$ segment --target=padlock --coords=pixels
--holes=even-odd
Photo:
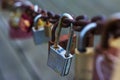
[[[44,24],[45,24],[40,18],[43,16],[41,14],[37,15],[34,19],[34,27],[32,27],[32,29],[34,41],[36,45],[44,43],[50,40],[49,39],[48,37],[45,37],[44,30]]]
[[[61,26],[61,22],[63,17],[67,17],[71,19],[73,19],[68,13],[64,13],[63,16],[62,15],[59,21],[57,29],[57,33],[55,33],[55,41],[54,45],[51,45],[50,48],[50,53],[48,53],[48,60],[47,65],[62,76],[66,76],[69,72],[70,68],[73,55],[71,55],[70,50],[69,52],[71,44],[72,40],[73,32],[72,28],[72,24],[71,23],[70,30],[70,38],[69,38],[66,50],[64,49],[59,45],[58,46],[59,35],[60,37]]]
[[[116,79],[119,80],[119,79],[117,79],[117,78],[117,74],[115,79],[115,76],[115,74],[114,77],[114,78],[112,78],[112,74],[113,74],[115,73],[113,72],[115,68],[116,70],[116,63],[119,58],[118,58],[120,54],[120,38],[119,40],[120,36],[120,13],[116,13],[118,14],[113,14],[112,17],[108,18],[108,19],[104,25],[101,41],[101,43],[96,47],[95,52],[94,61],[93,70],[94,68],[93,76],[93,80],[116,80]]]
[[[93,55],[94,51],[93,53],[94,49],[93,51],[93,46],[87,46],[90,44],[86,45],[86,39],[85,41],[86,37],[87,36],[88,36],[90,30],[96,27],[96,23],[90,23],[88,24],[84,27],[83,28],[79,34],[78,41],[78,45],[80,49],[80,50],[79,52],[76,48],[75,50],[75,54],[76,52],[75,57],[75,80],[92,80],[92,75],[93,69],[92,65],[93,67],[93,61],[94,53]],[[84,47],[80,47],[79,45],[83,46],[84,44]],[[82,40],[84,41],[79,41]]]
[[[95,54],[94,49],[95,46],[93,46],[97,44],[96,43],[98,44],[96,40],[96,39],[99,40],[100,36],[101,29],[102,27],[102,23],[105,19],[104,20],[104,16],[96,16],[92,18],[90,22],[96,22],[97,24],[96,28],[87,32],[86,39],[84,40],[85,42],[85,47],[87,47],[86,50],[87,51],[83,53],[85,54],[82,54],[76,50],[75,61],[75,80],[92,80],[93,74],[93,69],[94,55],[95,55],[94,52]]]
[[[32,21],[32,18],[29,18],[32,16],[28,16],[26,13],[22,12],[21,15],[20,20],[19,18],[18,26],[15,27],[17,28],[13,27],[14,26],[10,24],[9,35],[11,39],[24,39],[32,37],[32,32],[27,32],[27,30],[29,26],[30,25],[31,25]],[[30,23],[30,24],[29,24],[29,23]]]
[[[44,28],[45,32],[44,30],[45,33],[45,36],[51,39],[51,35],[53,24],[48,21],[46,21]]]

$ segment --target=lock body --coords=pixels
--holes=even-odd
[[[53,45],[51,46],[50,47],[50,53],[48,55],[48,60],[47,65],[51,68],[56,72],[60,74],[62,76],[66,76],[69,72],[72,60],[73,55],[69,54],[69,57],[65,57],[66,50],[65,50],[60,46],[58,44],[58,49],[55,49]]]
[[[45,25],[44,28],[45,36],[49,38],[51,38],[51,34],[52,30],[51,27],[52,29],[52,24],[48,25]]]
[[[88,47],[86,51],[88,51],[84,53],[80,53],[77,49],[76,47],[75,51],[76,53],[75,56],[75,79],[73,80],[92,80],[93,74],[93,68],[94,56],[94,52],[92,47]]]
[[[34,26],[32,29],[34,41],[36,45],[39,44],[45,43],[45,42],[49,41],[49,38],[45,37],[44,32],[44,28],[39,28],[37,31]]]

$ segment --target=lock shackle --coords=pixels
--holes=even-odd
[[[60,35],[61,29],[62,27],[61,26],[63,17],[66,17],[70,19],[74,19],[73,18],[70,14],[66,13],[65,13],[59,18],[57,30],[55,33],[55,39],[54,48],[58,48],[58,44]]]
[[[86,50],[85,45],[85,38],[87,34],[87,32],[88,32],[92,29],[96,28],[97,26],[97,24],[95,23],[91,23],[87,25],[86,25],[81,32],[79,36],[78,43],[78,49],[77,47],[78,51],[83,52],[87,51]]]
[[[38,29],[37,22],[38,24],[38,20],[42,17],[42,14],[37,15],[34,19],[34,24],[36,31]]]

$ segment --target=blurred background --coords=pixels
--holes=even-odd
[[[0,6],[1,4],[0,13],[0,80],[74,80],[75,74],[75,70],[74,63],[75,65],[75,61],[73,58],[72,64],[69,75],[65,77],[62,77],[60,76],[55,72],[47,66],[47,62],[48,52],[47,47],[48,49],[48,44],[47,42],[43,44],[36,46],[33,41],[33,39],[32,37],[25,39],[11,39],[9,35],[10,27],[9,23],[10,15],[12,11],[10,10],[10,6],[6,6],[9,5],[11,5],[13,0],[0,0]],[[116,12],[119,12],[120,9],[119,8],[120,0],[28,0],[32,2],[31,3],[39,5],[40,8],[60,14],[66,12],[76,16],[80,15],[85,14],[90,18],[96,15],[104,15],[108,17],[110,15]],[[2,1],[6,1],[8,3],[6,4],[2,5]]]

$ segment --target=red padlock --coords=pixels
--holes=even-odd
[[[32,32],[28,32],[30,26],[32,26],[33,21],[32,16],[31,12],[32,14],[32,12],[30,8],[31,7],[26,7],[26,11],[22,13],[21,17],[19,19],[18,26],[17,27],[13,27],[13,24],[12,26],[10,22],[10,30],[9,34],[11,39],[23,39],[30,38],[32,36]]]

